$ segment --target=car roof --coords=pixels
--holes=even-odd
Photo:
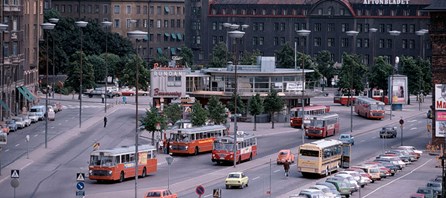
[[[288,149],[283,149],[278,152],[290,152],[292,150]]]
[[[305,192],[303,191],[310,192],[323,192],[321,190],[315,189],[310,189],[309,188],[301,190],[301,192]]]
[[[227,174],[242,174],[244,173],[240,171],[238,172],[231,172]]]

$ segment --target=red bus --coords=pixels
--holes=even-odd
[[[348,105],[350,100],[352,100],[352,104],[354,102],[357,96],[353,96],[350,98],[351,97],[347,94],[344,94],[339,93],[335,94],[333,102],[336,103],[338,103],[344,106],[344,105]]]
[[[308,138],[324,138],[326,137],[335,135],[340,129],[339,117],[338,114],[334,113],[326,113],[328,114],[317,115],[319,116],[314,116],[310,118],[310,123],[311,124],[307,125],[307,129],[305,133]]]
[[[385,111],[384,108],[385,104],[383,102],[376,100],[372,98],[364,97],[357,97],[357,99],[355,103],[355,112],[359,115],[366,118],[375,119],[383,119],[385,115]]]
[[[257,155],[257,139],[254,135],[246,133],[242,131],[238,131],[236,141],[237,148],[236,155],[235,159],[237,159],[237,164],[243,161],[250,160]],[[226,136],[217,138],[214,142],[214,147],[212,151],[212,162],[219,164],[223,162],[234,162],[234,137],[230,135]]]
[[[330,110],[330,106],[320,105],[311,105],[309,106],[305,106],[304,109],[304,114],[307,121],[311,116],[317,115],[321,115],[329,112]],[[295,107],[290,110],[290,126],[296,128],[301,128],[302,124],[302,107]]]
[[[224,125],[211,125],[210,126],[206,126],[190,128],[184,128],[170,134],[169,149],[169,153],[174,154],[192,154],[196,155],[199,153],[212,151],[215,138],[223,136],[226,133],[227,129]]]
[[[135,177],[135,146],[124,146],[122,147],[114,148],[110,149],[98,150],[93,151],[90,155],[89,174],[89,180],[106,181],[116,181],[123,182],[126,178]],[[138,174],[140,177],[144,177],[148,174],[153,173],[157,171],[157,160],[155,156],[156,150],[154,146],[148,145],[138,145]]]
[[[373,89],[371,95],[372,93],[371,98],[373,98],[375,100],[380,101],[385,103],[383,104],[389,104],[388,101],[388,97],[386,96],[383,97],[384,93],[382,89]]]

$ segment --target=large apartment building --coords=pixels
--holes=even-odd
[[[313,56],[323,50],[328,50],[331,54],[332,59],[337,62],[341,62],[343,52],[361,54],[364,64],[372,64],[373,57],[385,55],[392,64],[395,56],[422,56],[429,58],[431,52],[428,40],[428,34],[417,34],[425,32],[421,29],[429,29],[429,13],[421,11],[430,4],[430,0],[279,0],[243,0],[194,0],[186,2],[186,46],[190,47],[194,53],[195,63],[202,64],[208,63],[211,58],[212,49],[219,42],[229,43],[229,50],[234,51],[231,39],[227,34],[231,29],[225,27],[224,23],[243,25],[250,25],[242,30],[246,33],[239,43],[237,51],[239,57],[245,51],[259,50],[263,56],[274,56],[276,51],[280,49],[287,42],[293,46],[295,41],[298,45],[298,50],[302,52],[301,45],[305,46],[306,53]],[[304,29],[312,31],[307,39],[299,38],[297,31]],[[355,41],[346,32],[352,30],[359,32]],[[393,30],[400,31],[400,35],[396,37],[390,36],[389,31]],[[375,28],[376,32],[370,31],[371,28]]]
[[[64,17],[69,17],[86,21],[100,23],[104,21],[108,21],[112,22],[111,30],[127,38],[127,32],[137,30],[148,32],[148,38],[144,39],[140,50],[140,54],[146,61],[159,55],[163,55],[169,58],[176,55],[184,43],[185,13],[184,4],[184,0],[157,0],[153,1],[145,0],[133,0],[125,1],[109,0],[97,1],[75,0],[52,0],[51,4],[52,8],[56,10]]]
[[[0,86],[1,90],[0,99],[0,123],[12,116],[22,113],[23,106],[29,109],[29,106],[38,101],[35,96],[38,86],[38,58],[39,50],[38,46],[42,31],[40,27],[43,17],[43,2],[38,0],[10,1],[4,1],[1,7],[0,22],[4,28],[0,28],[1,51],[0,72]]]

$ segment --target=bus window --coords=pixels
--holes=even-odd
[[[135,157],[134,153],[133,153],[129,155],[130,159],[129,157],[129,162],[134,162],[135,161]]]
[[[319,153],[318,151],[306,150],[300,150],[300,154],[303,156],[319,157]]]
[[[197,134],[192,134],[190,135],[191,137],[191,141],[197,140],[195,138],[195,136]]]
[[[99,157],[99,156],[92,155],[90,158],[90,165],[99,165],[100,164]]]
[[[115,159],[115,164],[117,164],[121,163],[120,160],[120,156],[116,156]]]

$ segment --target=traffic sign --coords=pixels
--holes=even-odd
[[[200,185],[196,187],[196,194],[200,195],[200,196],[204,194],[205,190],[203,186],[201,185]]]
[[[213,189],[213,198],[221,198],[221,189],[220,188],[218,189]]]
[[[79,191],[76,191],[76,196],[84,197],[85,195],[85,191],[81,190],[77,190]]]
[[[11,178],[19,178],[19,170],[14,169],[12,170],[11,171]]]
[[[76,178],[77,181],[85,181],[85,173],[77,173]]]
[[[399,120],[400,125],[403,125],[404,124],[404,120],[402,119]]]
[[[18,179],[17,178],[13,178],[11,181],[11,183],[10,183],[13,188],[17,188],[18,187],[20,183]]]
[[[77,190],[82,190],[86,187],[85,186],[84,182],[78,182],[76,186]]]

